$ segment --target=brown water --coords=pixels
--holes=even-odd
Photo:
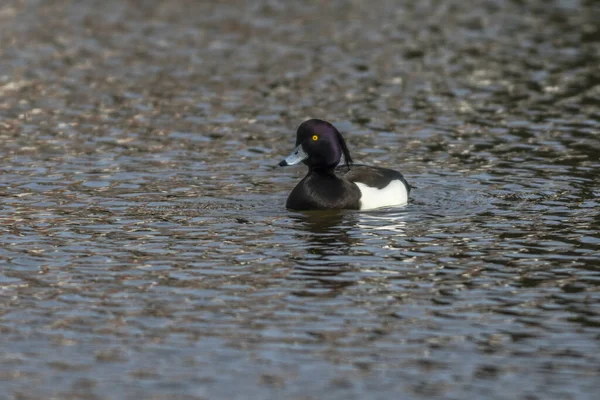
[[[592,1],[397,1],[207,2],[13,0],[0,3],[0,200],[0,387],[3,398],[168,399],[593,399],[600,389],[600,20],[600,4]],[[356,161],[399,169],[415,187],[408,207],[367,212],[296,213],[284,209],[286,196],[305,171],[302,167],[283,169],[273,167],[293,148],[295,128],[307,117],[328,119],[343,131]]]

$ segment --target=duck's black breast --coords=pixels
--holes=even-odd
[[[291,209],[300,210],[348,209],[359,209],[361,193],[358,187],[351,182],[345,179],[341,179],[334,175],[323,175],[310,172],[291,192],[287,200],[286,207]]]
[[[397,180],[401,181],[406,187],[408,192],[410,192],[410,186],[400,172],[393,170],[374,166],[358,165],[353,165],[349,171],[346,167],[341,166],[336,168],[336,173],[351,182],[358,182],[378,189],[382,189],[389,185],[392,181]]]

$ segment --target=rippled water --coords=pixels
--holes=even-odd
[[[0,385],[4,398],[190,398],[388,399],[396,398],[593,399],[600,388],[600,69],[600,7],[593,1],[521,1],[325,2],[206,2],[14,0],[0,4],[0,154],[2,161],[0,224]],[[409,206],[368,212],[294,212],[284,209],[286,196],[305,170],[274,167],[292,149],[296,127],[309,116],[330,120],[343,131],[356,161],[399,168],[415,187]]]

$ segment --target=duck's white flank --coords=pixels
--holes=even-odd
[[[402,181],[398,180],[393,180],[385,187],[381,189],[369,186],[363,183],[355,182],[361,192],[360,205],[360,209],[363,210],[373,209],[387,206],[400,205],[406,204],[408,200],[408,196],[407,189]]]

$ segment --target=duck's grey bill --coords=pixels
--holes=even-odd
[[[298,145],[291,153],[291,154],[278,164],[280,165],[278,166],[289,166],[297,164],[301,162],[307,158],[309,156],[302,150],[302,145]]]

